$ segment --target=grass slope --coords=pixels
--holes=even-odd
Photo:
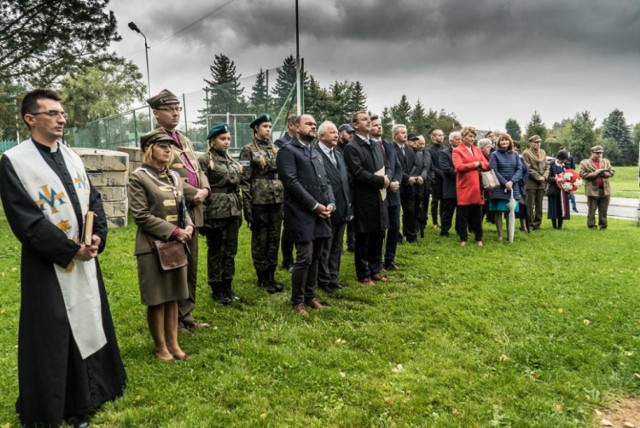
[[[611,221],[609,231],[589,231],[582,216],[565,223],[566,230],[556,231],[545,221],[543,230],[528,235],[518,231],[515,243],[496,242],[496,233],[487,223],[484,249],[471,245],[461,249],[456,239],[441,239],[432,229],[418,244],[400,244],[397,259],[403,270],[390,275],[394,282],[371,289],[356,284],[352,254],[344,254],[341,280],[350,287],[332,297],[320,295],[332,307],[305,319],[291,313],[287,292],[271,296],[256,287],[250,257],[248,228],[242,226],[235,289],[244,301],[227,308],[211,302],[206,284],[206,243],[201,239],[199,300],[195,316],[213,322],[214,327],[181,337],[181,345],[194,357],[189,362],[163,363],[151,356],[152,344],[139,298],[133,245],[135,226],[110,231],[107,249],[101,261],[122,354],[128,373],[128,387],[122,399],[104,406],[93,420],[94,426],[114,427],[261,426],[350,426],[354,427],[435,426],[591,426],[594,408],[626,395],[637,395],[640,389],[639,317],[638,311],[640,272],[636,258],[640,231],[633,222]],[[19,245],[11,234],[5,218],[0,216],[0,424],[19,425],[13,408],[17,392],[17,337],[19,310]],[[289,286],[289,274],[279,269],[277,277]]]

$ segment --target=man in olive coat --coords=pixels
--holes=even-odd
[[[209,327],[208,323],[200,323],[195,320],[192,314],[196,301],[198,246],[197,229],[203,226],[204,217],[203,212],[203,202],[209,196],[210,190],[208,180],[205,174],[200,168],[192,143],[186,136],[176,129],[179,123],[181,109],[179,99],[170,91],[163,89],[160,93],[148,99],[147,102],[152,109],[159,128],[163,129],[172,139],[174,143],[174,156],[170,168],[178,173],[183,180],[184,194],[189,214],[195,226],[194,237],[188,243],[189,250],[188,257],[188,275],[189,297],[179,303],[179,327],[181,331],[191,330],[196,327]]]
[[[277,157],[278,175],[282,181],[285,192],[284,211],[284,220],[290,233],[290,237],[296,246],[296,260],[292,269],[292,289],[291,302],[293,310],[303,316],[309,316],[304,304],[314,309],[323,309],[324,307],[317,299],[315,293],[320,255],[330,243],[331,231],[330,215],[336,208],[332,189],[327,180],[325,169],[318,150],[313,150],[312,143],[316,135],[316,122],[312,115],[303,114],[296,121],[296,137],[278,151]]]
[[[591,148],[591,157],[582,161],[581,160],[579,173],[585,182],[585,194],[587,198],[588,209],[587,222],[589,228],[594,229],[598,228],[603,229],[607,229],[607,213],[611,195],[611,189],[609,180],[615,173],[608,159],[603,158],[603,147],[598,145]],[[598,224],[596,227],[595,218],[596,209],[598,212]]]

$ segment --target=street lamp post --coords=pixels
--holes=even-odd
[[[128,27],[132,30],[142,35],[144,39],[145,45],[146,68],[147,68],[148,91],[149,97],[151,97],[150,77],[149,68],[149,61],[148,54],[149,46],[148,46],[146,37],[137,26],[134,22],[129,22]]]
[[[129,22],[128,27],[132,30],[142,35],[144,39],[145,45],[145,53],[147,73],[148,89],[148,95],[150,99],[151,97],[150,76],[148,52],[149,48],[146,37],[137,26],[134,22]],[[149,114],[150,126],[150,130],[153,130],[154,126],[153,125],[153,119],[150,106],[148,110]]]

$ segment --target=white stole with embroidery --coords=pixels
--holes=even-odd
[[[96,263],[95,259],[84,262],[75,259],[65,268],[53,264],[63,297],[72,333],[83,360],[106,345],[106,337],[103,329]],[[29,139],[3,154],[8,156],[24,188],[42,212],[46,219],[55,225],[66,234],[69,239],[79,243],[81,232],[74,209],[61,180],[45,161],[33,141]],[[63,156],[67,168],[72,177],[84,218],[89,207],[90,197],[90,186],[82,161],[77,154],[62,144],[58,144],[58,149]]]

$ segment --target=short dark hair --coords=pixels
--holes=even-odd
[[[371,115],[370,118],[371,122],[373,122],[374,120],[378,120],[381,118],[377,115]]]
[[[295,125],[299,116],[296,114],[292,114],[287,117],[287,124],[290,125]]]
[[[24,116],[27,114],[36,112],[38,105],[38,99],[48,99],[61,102],[63,101],[63,98],[55,91],[47,89],[36,89],[29,92],[23,97],[21,105],[21,116],[24,121]]]

